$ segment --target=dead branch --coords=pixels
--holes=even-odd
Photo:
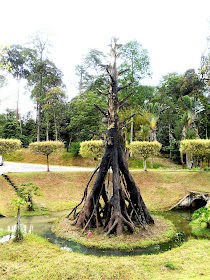
[[[130,93],[123,99],[119,102],[120,105],[126,101],[133,93],[132,91],[131,93]]]
[[[125,121],[133,117],[134,115],[135,117],[135,113],[133,114],[121,121],[118,123],[121,124],[125,122]]]
[[[125,105],[129,103],[126,101],[120,105],[119,108],[120,109]]]
[[[119,91],[128,87],[132,84],[131,82],[129,83],[124,86],[118,88],[118,92]]]
[[[110,92],[106,92],[106,93],[102,91],[97,88],[98,93],[104,95],[104,96],[108,96],[108,93]]]
[[[127,69],[119,71],[118,74],[118,76],[128,71],[129,71],[128,67]]]
[[[94,106],[103,114],[107,117],[107,113],[101,109],[98,105],[94,103]]]
[[[97,136],[101,139],[104,140],[104,138],[101,134],[94,132],[91,130],[90,129],[90,133]]]

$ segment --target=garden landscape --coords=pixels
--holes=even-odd
[[[144,85],[144,79],[151,76],[149,52],[136,40],[121,44],[118,38],[112,36],[108,54],[93,48],[83,57],[83,61],[75,67],[78,94],[68,102],[68,100],[62,72],[48,55],[50,44],[44,35],[37,33],[30,44],[20,45],[0,46],[0,86],[4,89],[8,76],[13,78],[19,85],[24,81],[31,100],[36,106],[36,118],[29,112],[24,116],[19,113],[19,86],[17,90],[17,105],[15,110],[8,108],[0,117],[0,279],[183,279],[209,279],[210,271],[210,142],[209,138],[210,128],[209,82],[210,74],[210,48],[208,39],[206,51],[202,53],[199,72],[194,69],[188,69],[181,75],[175,72],[165,74],[157,86]]]

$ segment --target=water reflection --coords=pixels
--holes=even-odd
[[[37,216],[21,217],[21,226],[24,233],[34,233],[39,235],[45,238],[52,243],[69,252],[77,252],[87,254],[102,256],[131,256],[145,254],[154,254],[162,252],[181,245],[184,241],[188,239],[190,232],[188,224],[189,220],[189,215],[180,215],[180,213],[168,212],[161,212],[155,213],[161,215],[165,218],[171,220],[175,226],[177,232],[171,241],[160,244],[146,248],[138,249],[133,250],[128,252],[124,251],[110,250],[99,250],[90,248],[90,249],[82,245],[74,243],[73,241],[58,237],[51,231],[52,223],[59,217],[66,215],[70,212],[68,211],[63,211],[61,212],[55,212],[48,215],[42,216]],[[10,218],[0,218],[0,230],[7,230],[12,233],[0,239],[0,242],[5,242],[14,237],[14,233],[16,229],[16,220],[15,216]]]

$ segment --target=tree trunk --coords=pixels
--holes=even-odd
[[[41,121],[41,105],[39,104],[37,104],[37,142],[40,142],[40,135]]]
[[[186,168],[192,169],[191,168],[191,154],[190,153],[186,153]]]
[[[147,171],[146,163],[146,159],[144,157],[143,160],[143,165],[144,171]]]
[[[17,219],[16,229],[16,233],[15,236],[16,234],[15,239],[17,241],[19,241],[23,239],[23,235],[21,231],[20,222],[20,206],[18,206]]]
[[[82,227],[84,232],[87,227],[98,227],[98,223],[104,226],[104,230],[107,234],[114,233],[117,235],[122,235],[125,227],[127,227],[130,232],[134,232],[136,224],[138,224],[144,227],[149,224],[153,224],[154,222],[148,211],[140,194],[139,188],[136,185],[129,171],[124,151],[120,144],[119,129],[119,121],[118,117],[119,109],[118,92],[119,90],[117,82],[117,78],[118,74],[116,68],[116,51],[119,47],[116,43],[115,39],[112,40],[111,56],[111,66],[105,67],[110,77],[110,84],[108,100],[108,106],[107,121],[108,125],[106,137],[106,144],[105,151],[100,164],[96,179],[88,197],[87,196],[87,189],[92,176],[87,185],[81,202],[71,212],[68,216],[72,213],[76,214],[77,207],[85,200],[82,210],[75,216],[75,223],[76,227]],[[111,196],[109,198],[105,190],[106,178],[110,167],[112,170],[112,189],[110,189]],[[104,208],[102,208],[100,199],[103,199]],[[107,184],[109,188],[109,179]]]
[[[47,116],[46,127],[46,141],[49,141],[49,120]]]
[[[49,166],[49,155],[47,155],[47,172],[49,172],[50,171]]]
[[[134,131],[133,122],[133,116],[131,119],[131,126],[130,139],[130,145],[133,141],[133,129]],[[131,109],[131,116],[133,113],[133,109]],[[130,157],[133,157],[132,153],[131,152]]]
[[[55,132],[55,141],[58,141],[58,136],[57,123],[56,116],[54,112],[54,118]]]

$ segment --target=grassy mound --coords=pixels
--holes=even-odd
[[[136,228],[135,234],[128,234],[117,236],[112,235],[108,236],[104,233],[102,228],[99,228],[99,232],[95,229],[88,230],[82,235],[82,229],[78,229],[71,225],[72,221],[66,218],[61,219],[53,226],[53,230],[56,234],[58,236],[68,239],[85,246],[89,248],[101,249],[108,250],[106,249],[117,250],[124,250],[128,251],[139,248],[145,248],[154,245],[169,241],[174,235],[176,231],[172,223],[164,218],[156,216],[153,217],[155,221],[155,225],[148,226],[144,229]]]

